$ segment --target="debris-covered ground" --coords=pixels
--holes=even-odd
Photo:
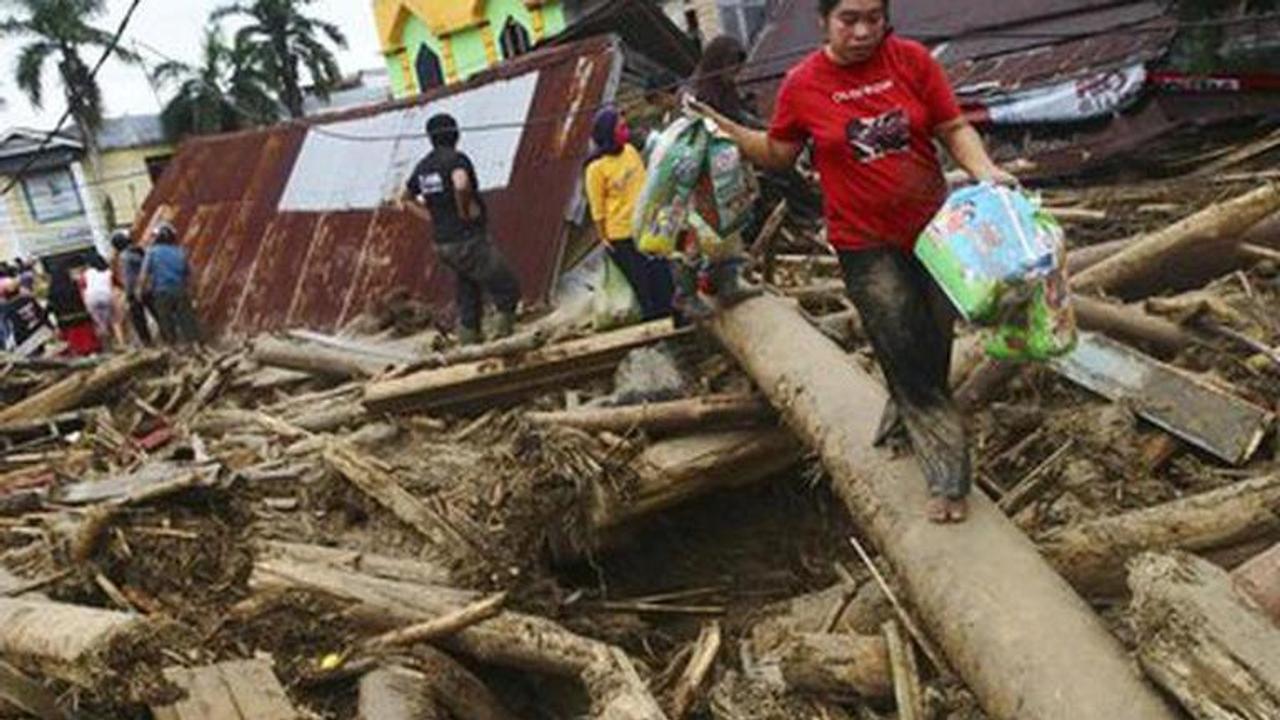
[[[134,352],[83,363],[5,358],[0,378],[0,717],[198,718],[191,703],[257,708],[253,717],[484,718],[648,717],[781,718],[984,718],[976,697],[915,638],[914,609],[887,562],[866,565],[850,539],[872,549],[818,463],[775,417],[745,372],[706,333],[658,324],[576,337],[534,322],[514,339],[458,353],[407,310],[369,321],[362,335],[294,334],[193,353]],[[1280,539],[1273,412],[1280,394],[1280,256],[1275,232],[1189,244],[1174,270],[1152,268],[1125,307],[1178,337],[1149,343],[1131,331],[1118,333],[1125,362],[1167,362],[1179,375],[1158,384],[1134,375],[1114,398],[1084,388],[1060,367],[1022,368],[980,393],[969,412],[978,484],[1029,535],[1154,679],[1196,717],[1267,717],[1252,710],[1280,702],[1263,663],[1237,657],[1231,687],[1253,687],[1230,715],[1211,715],[1196,677],[1170,677],[1168,634],[1152,629],[1148,605],[1128,598],[1124,562],[1146,550],[1188,550],[1231,569]],[[1163,229],[1260,187],[1268,178],[1244,166],[1233,176],[1045,191],[1078,249]],[[792,236],[772,247],[757,269],[868,368],[874,367],[829,261]],[[1248,405],[1230,431],[1176,408],[1191,384],[1210,402]],[[893,641],[904,633],[924,688],[914,697]],[[1236,575],[1268,607],[1265,583]]]

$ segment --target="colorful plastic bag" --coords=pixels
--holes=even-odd
[[[1031,300],[1038,282],[1057,269],[1057,257],[1063,247],[1063,233],[1056,221],[1040,209],[1038,203],[1019,190],[986,184],[963,188],[953,193],[919,238],[915,252],[966,321],[982,323],[993,321],[1003,307],[1015,307]]]
[[[716,257],[731,253],[742,244],[738,236],[749,222],[757,193],[753,175],[745,165],[735,143],[715,131],[709,121],[682,117],[662,132],[653,147],[646,184],[639,200],[633,226],[638,248],[645,253],[669,257],[675,253],[694,249]]]
[[[1028,302],[1007,310],[1000,323],[992,331],[985,345],[986,354],[996,359],[1019,362],[1044,361],[1063,355],[1074,349],[1078,338],[1076,319],[1070,299],[1069,284],[1065,270],[1056,270],[1033,284]]]
[[[600,281],[593,294],[593,327],[597,332],[633,324],[642,320],[642,311],[635,291],[622,271],[611,258],[605,256],[603,260]]]

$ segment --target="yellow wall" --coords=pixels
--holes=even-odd
[[[94,170],[90,181],[98,210],[105,215],[108,197],[115,210],[115,225],[132,225],[153,185],[147,171],[146,158],[169,155],[175,151],[169,146],[160,145],[107,151],[102,154],[102,167]]]

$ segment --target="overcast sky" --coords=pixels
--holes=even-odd
[[[167,55],[183,61],[197,62],[206,19],[213,8],[226,4],[226,0],[142,0],[125,34],[126,46],[131,47],[134,40],[145,43]],[[50,129],[63,112],[62,89],[52,62],[45,65],[45,103],[42,111],[32,108],[13,80],[17,52],[27,41],[20,39],[0,40],[0,96],[5,104],[0,109],[0,129],[21,126]],[[338,24],[347,35],[349,47],[338,55],[344,74],[384,66],[378,47],[370,0],[318,0],[310,9],[311,14]],[[158,112],[160,104],[142,69],[109,60],[98,75],[107,116]],[[115,30],[130,0],[107,0],[108,12],[95,21],[95,25],[110,32]],[[153,66],[162,59],[146,50],[138,48],[147,64]],[[9,3],[0,2],[0,19],[13,13]],[[98,50],[93,50],[84,57],[87,63],[96,63]]]

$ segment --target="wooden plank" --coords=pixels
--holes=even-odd
[[[187,697],[172,705],[152,708],[155,720],[297,720],[300,716],[290,703],[268,659],[233,661],[195,668],[168,668],[163,672],[166,678],[186,691]]]
[[[660,320],[607,333],[540,348],[519,356],[492,358],[414,373],[405,377],[371,383],[366,389],[364,399],[365,406],[376,412],[454,408],[510,401],[568,383],[608,375],[630,350],[690,334],[691,328],[673,329],[669,320]]]
[[[66,505],[89,505],[102,503],[127,504],[194,487],[208,487],[214,485],[217,481],[221,467],[219,463],[192,464],[183,462],[157,461],[144,466],[135,472],[102,480],[81,482],[55,489],[50,494],[51,501]]]
[[[1074,382],[1113,401],[1130,403],[1138,415],[1169,432],[1231,464],[1240,465],[1255,452],[1274,420],[1274,414],[1242,399],[1219,390],[1187,374],[1120,343],[1093,333],[1082,333],[1077,348],[1070,354],[1051,363],[1055,370]]]
[[[143,370],[161,361],[165,355],[159,350],[150,350],[118,356],[94,368],[80,371],[14,404],[0,410],[0,424],[40,417],[47,417],[80,407],[99,393],[118,386]]]

